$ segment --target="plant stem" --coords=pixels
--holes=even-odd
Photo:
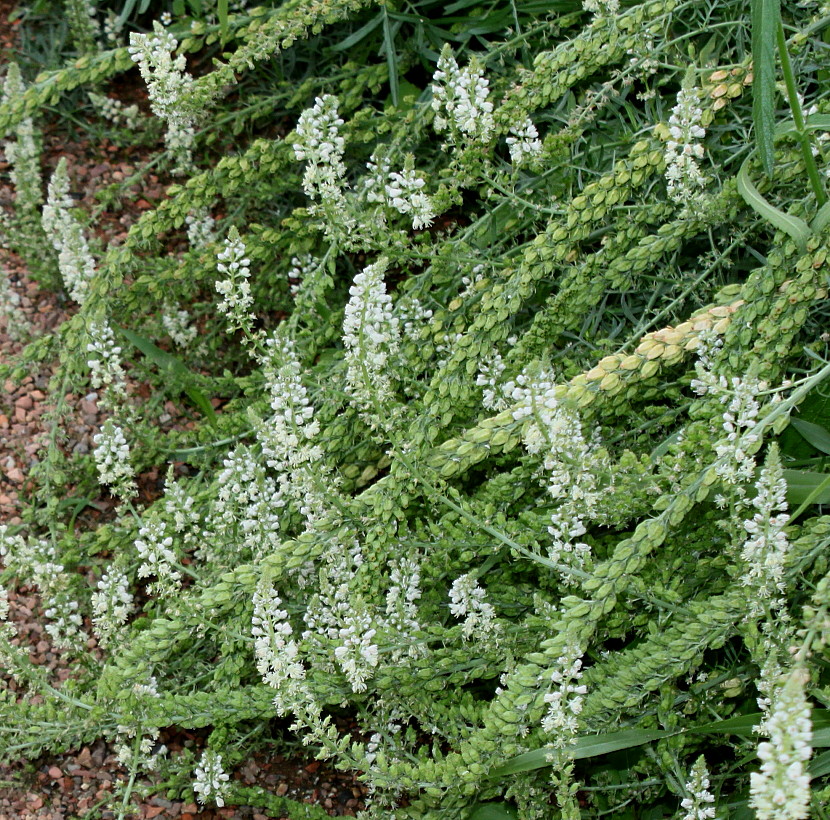
[[[819,207],[825,204],[827,198],[812,151],[811,143],[805,127],[805,122],[801,105],[795,83],[795,79],[787,48],[783,26],[783,22],[779,21],[777,30],[778,48],[790,106],[798,136],[800,146],[808,177]]]

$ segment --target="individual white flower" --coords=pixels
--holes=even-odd
[[[808,817],[811,797],[807,764],[812,752],[812,735],[811,712],[805,693],[805,685],[809,677],[805,669],[797,667],[774,686],[768,718],[762,724],[761,730],[770,740],[759,743],[757,755],[762,762],[761,771],[750,774],[750,806],[755,809],[758,820],[802,820]]]
[[[542,144],[538,137],[538,132],[535,126],[527,115],[522,120],[510,126],[510,135],[506,139],[512,163],[516,166],[540,156],[542,149]]]
[[[96,448],[93,453],[99,475],[99,480],[102,485],[109,485],[112,493],[123,500],[130,498],[137,494],[137,489],[134,482],[134,470],[130,462],[130,449],[122,429],[114,424],[109,418],[105,423],[100,432],[93,437]]]
[[[709,775],[704,756],[700,755],[691,769],[689,780],[684,787],[688,795],[681,802],[681,806],[685,811],[682,820],[708,820],[715,817],[716,811],[714,804],[715,800],[714,795],[708,791],[710,784]]]
[[[435,130],[439,132],[449,130],[452,143],[465,139],[469,141],[488,142],[494,129],[493,104],[489,100],[489,82],[484,76],[484,69],[474,56],[464,70],[460,69],[453,55],[449,44],[445,44],[438,61],[432,84],[432,107],[436,114],[434,121]]]

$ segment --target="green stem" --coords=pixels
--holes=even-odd
[[[793,69],[789,58],[783,24],[779,20],[777,32],[778,49],[787,91],[788,99],[798,136],[798,141],[800,146],[808,177],[819,207],[825,204],[827,198],[812,151],[811,143],[805,127],[805,122],[801,105],[796,87]]]

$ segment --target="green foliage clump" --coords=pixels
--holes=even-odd
[[[292,0],[258,7],[223,3],[127,3],[119,17],[69,1],[67,55],[25,85],[10,67],[0,117],[14,167],[21,244],[32,251],[55,241],[63,283],[79,308],[52,336],[32,341],[14,367],[59,355],[53,433],[22,530],[0,526],[3,576],[38,586],[52,640],[75,660],[75,675],[59,686],[20,649],[1,600],[0,664],[26,694],[0,690],[0,759],[34,757],[107,737],[130,774],[155,769],[172,794],[218,804],[246,802],[297,818],[323,812],[240,784],[226,775],[259,747],[295,740],[368,784],[367,817],[733,816],[820,816],[830,768],[826,753],[828,677],[827,453],[827,220],[820,177],[827,140],[826,9],[785,14],[780,52],[787,94],[764,87],[784,123],[758,153],[751,140],[750,20],[743,3],[650,0],[619,7],[615,0],[454,4]],[[141,139],[165,138],[150,163],[181,177],[118,243],[96,252],[93,221],[72,214],[62,165],[43,204],[31,117],[65,128],[76,89],[85,90],[87,125],[131,138],[105,84],[136,63],[161,126],[135,125]],[[92,385],[107,413],[92,454],[68,454],[62,446],[63,399]],[[207,748],[168,761],[157,738],[168,726],[206,730]],[[155,421],[164,399],[186,396],[194,425],[168,433]],[[119,501],[109,519],[81,525],[78,511],[106,491]],[[98,41],[117,24],[130,28],[129,46]],[[160,498],[143,477],[153,470],[167,475]],[[85,650],[91,636],[104,651],[100,661]],[[291,726],[274,737],[277,715]]]

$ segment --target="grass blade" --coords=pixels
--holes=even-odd
[[[753,74],[753,120],[757,150],[766,174],[771,177],[774,167],[774,149],[773,138],[775,126],[775,74],[776,40],[780,15],[780,0],[752,0],[751,12]]]

